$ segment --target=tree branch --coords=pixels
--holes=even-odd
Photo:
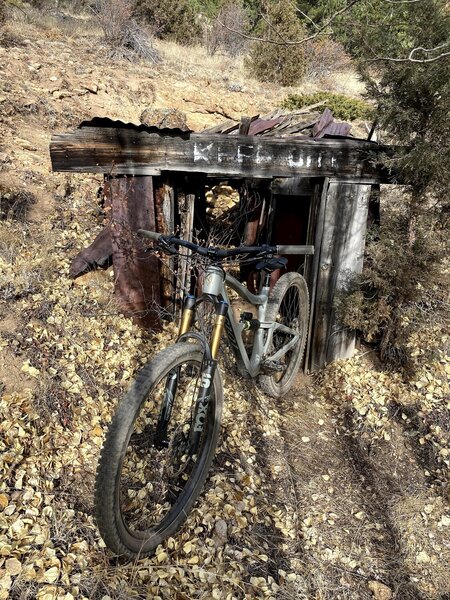
[[[291,46],[303,44],[321,35],[330,35],[332,32],[324,32],[336,18],[350,9],[350,8],[363,0],[350,0],[350,2],[344,7],[332,15],[322,26],[318,27],[315,33],[299,40],[284,40],[282,35],[278,32],[274,26],[268,23],[282,40],[276,40],[269,38],[263,38],[246,34],[241,31],[239,31],[228,26],[217,18],[218,23],[227,30],[237,34],[251,41],[263,42],[276,45],[280,45]]]
[[[430,53],[438,51],[446,47],[450,46],[450,42],[446,42],[442,44],[433,48],[416,47],[411,50],[408,56],[403,58],[383,57],[376,57],[367,61],[368,62],[382,61],[399,62],[427,63],[434,62],[450,55],[450,51],[441,53],[436,56],[431,57],[427,58],[416,58],[415,54],[419,52]]]
[[[319,29],[319,27],[312,18],[300,9],[301,8],[296,7],[296,11],[299,12],[302,17],[306,19],[312,24],[315,29]]]

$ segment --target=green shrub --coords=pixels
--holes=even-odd
[[[200,41],[202,33],[201,27],[197,20],[197,16],[194,4],[189,0],[137,0],[136,6],[139,13],[148,23],[156,36],[162,39],[171,39],[183,45],[188,45]]]
[[[343,325],[360,333],[365,341],[375,345],[379,348],[381,360],[387,365],[396,369],[401,368],[412,373],[417,365],[428,359],[435,349],[435,343],[449,326],[448,287],[450,283],[448,265],[448,245],[445,233],[435,215],[425,211],[417,216],[414,235],[412,240],[407,211],[403,207],[409,195],[396,197],[391,190],[381,217],[381,225],[369,232],[363,272],[349,281],[346,291],[342,292],[337,302],[338,317]]]
[[[337,94],[329,92],[317,92],[310,94],[290,94],[283,102],[283,107],[293,110],[316,104],[323,101],[325,102],[324,107],[328,107],[336,118],[343,119],[349,121],[357,119],[370,119],[373,113],[373,109],[370,104],[362,100],[351,98],[341,94]]]
[[[286,42],[297,42],[305,37],[305,31],[297,16],[295,5],[288,1],[268,2],[265,6],[264,14],[255,30],[255,36],[264,40],[270,39],[272,42],[261,41],[253,42],[246,65],[251,74],[261,81],[274,82],[285,86],[297,84],[303,77],[305,70],[305,51],[302,44],[286,44]]]

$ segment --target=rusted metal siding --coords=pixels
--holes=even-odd
[[[110,226],[116,294],[120,309],[143,327],[155,329],[160,325],[159,309],[160,305],[160,280],[158,259],[154,256],[145,252],[145,246],[136,233],[139,228],[155,230],[156,223],[153,196],[152,177],[112,177],[110,181],[110,191],[112,208]]]

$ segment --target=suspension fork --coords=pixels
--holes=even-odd
[[[201,376],[201,381],[192,422],[189,437],[189,447],[191,452],[195,453],[198,448],[203,430],[207,420],[210,396],[214,378],[218,362],[217,357],[221,339],[229,306],[226,302],[220,301],[216,303],[216,317],[210,343],[210,357],[205,358]]]
[[[156,448],[161,449],[168,446],[167,431],[172,411],[173,403],[177,391],[179,378],[179,368],[168,371],[163,400],[160,413],[158,420],[154,442]],[[195,303],[195,297],[191,295],[187,295],[184,302],[182,317],[179,330],[179,336],[185,334],[190,328],[194,319]]]
[[[203,362],[200,386],[194,411],[189,437],[189,447],[191,452],[195,452],[198,447],[207,416],[211,388],[217,366],[217,356],[223,332],[229,305],[225,302],[216,302],[216,317],[208,351]],[[173,402],[178,388],[179,368],[170,371],[167,376],[163,402],[157,425],[154,446],[160,449],[168,446],[167,431],[173,406]],[[194,296],[188,295],[185,300],[179,332],[179,337],[185,336],[193,323],[196,300]]]

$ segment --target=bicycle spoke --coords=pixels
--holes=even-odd
[[[136,420],[123,462],[120,486],[120,499],[123,518],[129,530],[139,532],[150,528],[161,521],[174,505],[182,492],[196,464],[197,455],[190,455],[188,441],[199,384],[201,365],[186,363],[177,370],[177,384],[169,421],[164,423],[167,444],[155,443],[161,421],[160,415],[164,405],[168,381],[174,379],[173,371],[161,380],[144,403]],[[151,409],[159,404],[163,405],[159,412]]]

